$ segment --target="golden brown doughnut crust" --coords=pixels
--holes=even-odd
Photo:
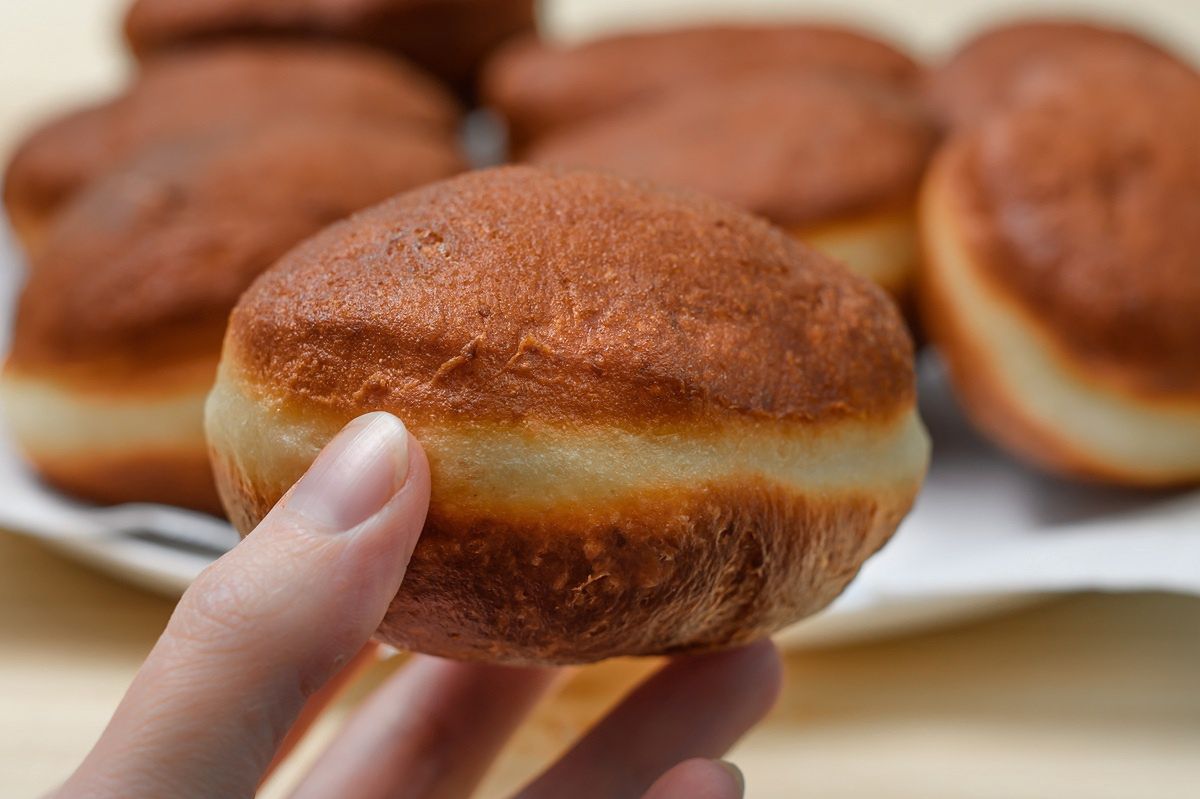
[[[237,37],[347,40],[377,46],[400,53],[454,85],[465,88],[487,54],[510,37],[534,30],[534,0],[136,0],[129,10],[125,25],[127,40],[139,57],[178,47]]]
[[[866,559],[886,543],[912,502],[866,492],[824,496],[800,494],[763,481],[751,480],[728,487],[702,485],[689,492],[646,493],[623,506],[509,522],[501,517],[458,517],[447,507],[433,505],[400,589],[378,631],[380,639],[411,650],[449,658],[538,665],[592,662],[613,656],[656,655],[721,648],[754,641],[821,609],[842,592]],[[228,458],[213,457],[225,505],[235,526],[246,535],[278,500],[239,480]]]
[[[922,73],[918,64],[891,44],[850,29],[813,25],[781,25],[773,26],[711,26],[612,36],[573,47],[557,47],[530,39],[512,43],[493,58],[483,72],[481,94],[508,120],[513,141],[523,145],[554,130],[681,87],[705,85],[712,81],[774,70],[833,73],[867,78],[902,86],[916,86]]]
[[[56,209],[83,186],[155,144],[229,124],[291,116],[306,118],[333,116],[357,118],[377,123],[450,132],[457,124],[460,112],[454,100],[429,77],[384,55],[334,45],[262,44],[256,46],[229,45],[162,57],[147,66],[136,82],[122,96],[52,121],[29,136],[11,160],[5,179],[4,200],[19,231],[36,237]]]
[[[46,374],[70,382],[125,385],[125,375],[157,374],[165,365],[192,358],[210,358],[218,351],[228,313],[249,282],[289,248],[326,225],[392,194],[457,172],[463,164],[452,145],[429,133],[334,119],[296,125],[285,121],[223,131],[159,146],[85,190],[64,210],[51,230],[21,298],[9,369]]]
[[[912,205],[935,140],[934,129],[914,97],[880,84],[820,75],[766,74],[684,91],[652,104],[634,107],[544,138],[528,151],[528,162],[595,168],[704,192],[761,215],[781,226],[819,225],[850,215]]]
[[[487,480],[443,461],[455,436],[522,435],[534,458],[562,441],[572,458],[587,459],[588,435],[631,436],[651,448],[658,437],[701,448],[713,437],[737,447],[747,429],[769,432],[770,447],[806,447],[812,434],[865,460],[840,423],[885,439],[913,410],[912,347],[896,309],[878,289],[747,213],[710,199],[597,173],[513,167],[476,172],[403,195],[329,229],[287,255],[246,293],[231,318],[218,387],[209,401],[208,430],[219,487],[235,526],[248,533],[291,479],[277,440],[323,443],[304,432],[310,424],[325,432],[368,410],[387,409],[400,414],[426,446],[434,476],[432,508],[403,585],[379,631],[384,641],[448,657],[523,663],[584,662],[622,654],[653,654],[720,647],[758,638],[827,604],[894,530],[915,494],[922,464],[911,453],[881,481],[860,475],[821,488],[781,478],[757,458],[754,467],[680,482],[671,474],[544,507],[516,484],[496,495]],[[587,467],[553,471],[556,482],[579,482]],[[237,437],[262,422],[262,447]]]
[[[1102,93],[1080,87],[1078,93],[1063,92],[990,119],[986,124],[960,136],[943,156],[948,165],[942,169],[962,220],[966,242],[988,277],[1006,290],[1089,373],[1138,395],[1167,396],[1200,392],[1200,269],[1196,268],[1200,239],[1200,93],[1169,83],[1126,85],[1113,80]]]
[[[309,404],[345,413],[371,406],[404,408],[406,420],[433,417],[509,420],[524,418],[675,421],[728,415],[821,422],[888,418],[913,403],[912,346],[897,312],[881,290],[742,211],[698,195],[672,193],[605,174],[513,167],[467,175],[411,192],[330,228],[293,251],[248,291],[232,315],[226,347],[253,383],[279,386]],[[500,258],[504,267],[480,270]]]
[[[1037,91],[1041,82],[1065,80],[1078,71],[1130,71],[1136,73],[1148,68],[1187,75],[1192,69],[1158,44],[1135,32],[1078,21],[1048,19],[1015,22],[985,31],[960,48],[945,64],[930,73],[929,94],[931,105],[945,125],[954,127],[976,124],[991,114],[1009,107],[1028,91]],[[1103,74],[1093,74],[1089,80],[1093,92],[1108,84]],[[1162,79],[1156,75],[1141,78],[1147,82]]]

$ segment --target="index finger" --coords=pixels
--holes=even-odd
[[[108,786],[119,796],[250,796],[306,700],[362,647],[379,625],[402,580],[425,517],[429,495],[429,474],[423,451],[395,416],[374,413],[348,425],[325,449],[307,473],[253,533],[211,567],[188,590],[95,748],[64,788],[65,795],[94,794],[97,786]]]

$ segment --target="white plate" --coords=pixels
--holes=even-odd
[[[1053,593],[1077,590],[1170,590],[1200,593],[1200,491],[1170,495],[1138,493],[1074,485],[1040,475],[1010,460],[974,434],[957,410],[937,363],[927,358],[921,371],[922,410],[934,440],[934,457],[929,479],[915,509],[890,544],[868,563],[846,592],[827,611],[782,633],[780,640],[790,646],[829,645],[900,634],[958,623],[1025,605]],[[37,483],[0,429],[0,526],[44,539],[69,556],[159,593],[176,597],[235,535],[228,525],[206,516],[157,505],[96,509],[68,501]],[[19,270],[14,250],[0,230],[0,337],[6,336]],[[160,537],[120,535],[129,528],[189,539],[191,547],[166,546]]]

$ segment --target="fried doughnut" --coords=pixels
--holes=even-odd
[[[126,37],[133,51],[142,58],[166,50],[229,38],[326,39],[341,40],[381,47],[406,57],[460,89],[470,87],[478,67],[492,50],[512,37],[535,29],[534,0],[136,0],[129,10],[125,25]]]
[[[960,48],[948,61],[930,74],[929,96],[931,105],[947,128],[976,124],[991,114],[1009,107],[1030,91],[1037,92],[1045,81],[1063,80],[1082,70],[1086,73],[1080,77],[1091,82],[1093,91],[1103,91],[1105,72],[1120,71],[1140,72],[1150,66],[1188,75],[1191,69],[1160,45],[1133,31],[1068,20],[1031,20],[1012,23],[985,31]]]
[[[401,589],[380,629],[383,639],[408,649],[457,658],[523,663],[565,663],[723,647],[765,635],[826,605],[886,540],[909,508],[926,469],[927,439],[915,410],[912,346],[896,308],[879,289],[744,212],[705,197],[595,173],[511,167],[474,173],[408,193],[326,231],[291,253],[247,291],[231,318],[217,383],[207,405],[207,430],[220,489],[231,519],[244,534],[252,528],[345,422],[369,410],[400,414],[427,450],[434,486],[429,518]]]
[[[336,45],[224,45],[158,59],[119,97],[50,122],[31,135],[17,151],[7,171],[3,196],[11,221],[28,252],[33,253],[55,211],[83,186],[156,143],[233,123],[286,116],[302,118],[345,116],[400,126],[420,126],[450,133],[457,124],[460,112],[455,101],[429,77],[386,56]]]
[[[920,224],[926,263],[921,290],[924,327],[949,363],[952,379],[968,412],[989,436],[1030,461],[1063,474],[1124,484],[1154,486],[1200,481],[1200,219],[1200,93],[1175,83],[1126,84],[1109,82],[1102,93],[1085,87],[1026,103],[959,134],[936,159],[923,194]]]
[[[450,174],[462,167],[457,152],[439,137],[423,132],[331,119],[296,125],[281,122],[161,145],[82,191],[54,223],[19,303],[13,346],[4,374],[2,392],[10,429],[44,479],[75,496],[99,502],[155,501],[219,512],[202,429],[202,404],[213,379],[229,311],[250,281],[293,245],[336,220],[395,193]]]
[[[899,298],[907,297],[916,273],[915,204],[923,172],[935,142],[934,128],[913,96],[878,84],[819,75],[803,76],[776,73],[737,79],[672,95],[658,102],[640,105],[543,139],[527,154],[530,162],[602,169],[705,192],[759,214],[809,244],[840,259]]]
[[[796,24],[769,26],[711,26],[617,35],[566,48],[528,39],[517,41],[500,51],[484,69],[481,92],[484,100],[508,121],[511,140],[521,147],[550,132],[680,88],[706,85],[710,82],[765,71],[820,72],[869,78],[896,85],[915,87],[921,78],[921,68],[908,56],[887,43],[857,31],[826,26]]]

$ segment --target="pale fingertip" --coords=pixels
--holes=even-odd
[[[733,763],[727,760],[720,759],[713,762],[725,770],[733,780],[736,788],[735,796],[739,797],[743,797],[745,793],[745,778],[743,773],[739,767]]]
[[[678,764],[660,776],[641,799],[742,799],[745,795],[745,782],[741,772],[736,766],[726,761],[695,758]]]
[[[336,533],[352,530],[379,513],[404,485],[409,473],[409,435],[404,423],[390,413],[376,412],[360,417],[351,422],[329,443],[282,503],[285,510],[303,518],[313,530]]]

